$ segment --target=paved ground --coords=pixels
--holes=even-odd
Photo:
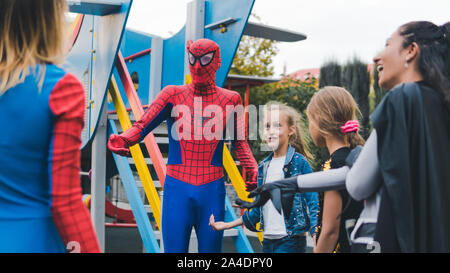
[[[137,228],[114,228],[106,227],[105,244],[105,253],[143,253],[143,247],[141,238]],[[246,230],[247,235],[255,253],[262,253],[262,247],[255,233]],[[224,237],[223,246],[223,253],[236,253],[237,251],[231,237]],[[193,253],[197,252],[196,240],[192,238],[191,242],[189,252]],[[308,245],[307,252],[312,252],[312,239],[308,237]]]

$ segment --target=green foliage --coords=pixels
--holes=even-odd
[[[231,67],[230,74],[246,75],[253,76],[259,76],[264,77],[273,76],[274,72],[274,67],[272,66],[273,58],[279,51],[276,45],[276,41],[248,36],[243,36]]]
[[[276,41],[244,35],[241,40],[229,73],[231,74],[266,77],[273,76],[274,72],[274,68],[272,65],[274,56],[276,56],[279,51]],[[261,17],[251,13],[251,17],[256,19],[260,23],[262,23]]]
[[[308,78],[304,81],[288,78],[286,78],[281,81],[251,88],[250,91],[249,103],[256,105],[264,105],[270,101],[279,101],[293,107],[301,113],[304,114],[306,107],[314,93],[317,91],[315,87],[317,80],[314,78]]]
[[[327,86],[340,86],[342,85],[341,80],[341,73],[342,69],[340,65],[335,61],[330,61],[321,66],[320,70],[319,87],[320,88]]]

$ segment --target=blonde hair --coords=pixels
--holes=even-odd
[[[2,1],[0,17],[0,95],[16,85],[23,82],[27,76],[36,65],[45,63],[60,64],[64,56],[65,12],[67,8],[66,0],[15,0],[11,1]],[[42,85],[45,71],[41,69],[39,85]]]
[[[306,109],[309,120],[315,122],[318,128],[320,135],[324,136],[328,136],[332,135],[343,139],[349,143],[351,149],[359,145],[364,145],[364,140],[357,132],[350,132],[345,134],[341,131],[341,127],[348,121],[357,119],[356,115],[360,113],[358,106],[350,93],[345,89],[341,87],[331,86],[326,86],[318,91],[312,98]]]
[[[300,114],[293,108],[282,103],[274,101],[271,101],[266,104],[266,112],[273,110],[277,110],[285,114],[287,118],[287,122],[289,127],[294,126],[295,128],[294,133],[289,138],[289,144],[299,153],[303,155],[308,159],[311,159],[311,155],[307,148],[306,144],[304,137],[305,135],[304,122]]]

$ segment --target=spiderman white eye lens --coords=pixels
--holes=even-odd
[[[206,54],[200,57],[200,62],[202,66],[208,65],[212,60],[214,55],[214,52],[212,52],[207,54]]]
[[[191,65],[194,65],[196,60],[196,58],[189,52],[188,56],[189,62]]]

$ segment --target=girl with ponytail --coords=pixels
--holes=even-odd
[[[332,86],[327,86],[317,92],[311,100],[307,108],[310,134],[316,146],[321,147],[326,147],[330,155],[329,160],[324,163],[323,170],[336,169],[345,165],[345,160],[352,149],[359,145],[363,145],[365,140],[358,134],[359,124],[355,115],[360,112],[355,101],[349,92],[343,88]],[[350,252],[350,245],[346,231],[346,227],[357,219],[363,207],[362,202],[357,202],[353,200],[345,189],[340,190],[321,192],[319,196],[320,204],[319,221],[319,225],[316,231],[317,243],[313,252]]]

